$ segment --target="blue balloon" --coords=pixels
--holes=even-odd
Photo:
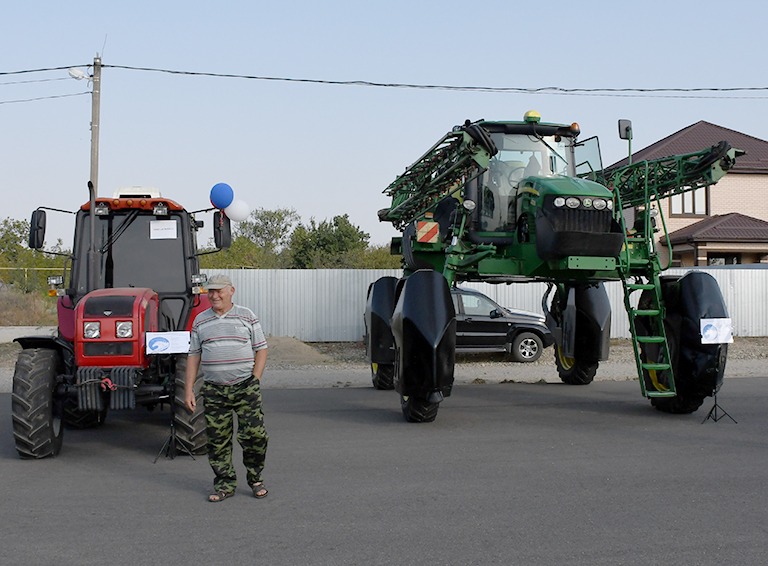
[[[212,187],[210,194],[210,201],[213,206],[222,210],[229,206],[234,201],[234,191],[227,183],[218,183]]]

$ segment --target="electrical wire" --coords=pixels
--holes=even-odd
[[[72,97],[92,94],[90,91],[85,91],[83,92],[75,93],[58,95],[54,95],[24,99],[0,101],[0,105],[5,104],[21,103],[37,101],[53,99]]]
[[[768,96],[733,96],[734,93],[753,93],[768,92],[768,87],[704,87],[682,88],[613,88],[609,87],[589,88],[568,88],[555,86],[535,87],[504,87],[401,83],[389,83],[361,80],[337,80],[283,77],[179,70],[121,65],[103,65],[102,68],[108,68],[178,75],[221,78],[343,86],[432,90],[513,94],[587,96],[651,98],[761,100]],[[74,65],[63,67],[55,67],[6,72],[0,72],[0,76],[24,74],[64,70],[76,67],[87,67],[91,65]],[[85,94],[79,93],[74,95],[64,95],[0,102],[0,104],[16,102],[25,102]]]
[[[25,84],[38,83],[58,81],[66,81],[71,80],[71,77],[61,77],[57,78],[40,79],[32,80],[13,81],[5,82],[0,82],[0,86],[12,85]]]
[[[74,67],[90,67],[92,64],[87,64],[83,65],[72,65],[60,67],[55,67],[36,69],[30,69],[26,70],[14,71],[0,72],[0,76],[11,75],[24,74],[28,74],[32,73],[54,71],[63,70],[67,70]]]
[[[422,89],[495,93],[542,94],[587,94],[607,96],[625,94],[641,95],[645,94],[723,92],[763,92],[768,91],[768,87],[731,87],[663,88],[568,88],[553,86],[531,88],[525,87],[503,87],[394,83],[385,83],[360,80],[344,81],[336,80],[278,77],[222,73],[185,71],[145,67],[137,67],[118,65],[103,65],[104,68],[110,68],[181,75],[214,77],[219,78],[234,78],[252,80],[290,82],[345,86],[361,86],[387,88]],[[718,95],[710,98],[720,98]]]

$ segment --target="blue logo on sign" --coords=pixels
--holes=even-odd
[[[161,352],[170,349],[170,341],[165,338],[161,337],[155,337],[148,342],[148,347],[151,352]]]

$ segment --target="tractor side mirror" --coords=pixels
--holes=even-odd
[[[230,219],[220,211],[214,212],[214,223],[213,227],[215,248],[219,249],[226,249],[230,247],[232,242]]]
[[[44,245],[46,225],[46,211],[39,209],[33,211],[30,222],[30,228],[28,244],[29,248],[37,250],[42,249]]]
[[[632,140],[632,125],[630,120],[625,119],[621,119],[618,121],[619,135],[620,139],[627,140]]]

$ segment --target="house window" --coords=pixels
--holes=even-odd
[[[708,187],[701,188],[687,191],[683,193],[674,195],[670,197],[670,213],[674,216],[704,216],[708,215]]]
[[[715,266],[720,265],[732,265],[741,264],[741,254],[708,254],[707,259],[708,266],[709,265]]]

